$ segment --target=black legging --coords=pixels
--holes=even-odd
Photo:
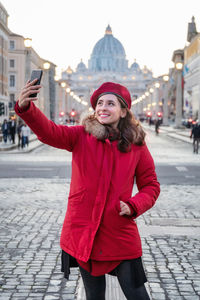
[[[116,267],[116,274],[120,285],[125,296],[127,300],[150,300],[144,284],[139,287],[134,286],[134,284],[131,279],[131,266],[129,262],[125,261]],[[105,300],[105,292],[106,286],[105,275],[99,276],[93,276],[88,272],[81,267],[79,266],[84,285],[86,294],[86,299],[89,300]]]

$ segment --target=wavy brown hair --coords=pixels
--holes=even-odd
[[[101,138],[102,142],[103,141],[108,138],[112,141],[114,140],[118,140],[118,144],[117,146],[119,151],[122,152],[130,152],[131,150],[131,145],[133,144],[141,146],[144,144],[145,135],[146,135],[139,121],[136,120],[132,112],[123,104],[121,100],[117,97],[118,101],[120,102],[121,106],[122,109],[126,109],[126,116],[123,118],[121,118],[118,124],[117,129],[113,129],[110,125],[101,124],[105,129],[104,133],[105,132]],[[86,121],[86,120],[91,121],[97,120],[95,114],[94,112],[94,114],[89,116],[84,120],[83,119],[83,124],[85,127]]]
[[[127,111],[126,116],[125,118],[121,118],[118,125],[118,128],[121,134],[118,144],[118,147],[119,151],[123,152],[127,152],[131,151],[131,144],[133,144],[141,146],[144,144],[145,135],[146,135],[142,127],[139,122],[134,117],[133,113],[128,109],[126,109]]]

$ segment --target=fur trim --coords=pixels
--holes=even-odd
[[[99,140],[105,140],[106,132],[106,127],[100,123],[97,119],[93,119],[87,118],[83,121],[83,124],[85,128],[86,132],[92,135],[98,139]]]

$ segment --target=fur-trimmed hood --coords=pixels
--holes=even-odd
[[[92,135],[98,139],[99,140],[105,140],[105,138],[109,136],[109,132],[108,132],[106,127],[99,122],[96,118],[91,118],[90,116],[86,118],[85,118],[82,123],[85,128],[86,132]]]
[[[108,139],[111,141],[117,140],[119,141],[118,145],[118,149],[122,152],[127,152],[131,150],[131,144],[142,145],[144,144],[144,141],[145,133],[142,128],[139,122],[130,122],[130,124],[127,128],[127,124],[124,125],[125,130],[123,129],[123,125],[119,124],[119,128],[112,128],[112,126],[107,124],[102,124],[96,119],[95,115],[89,115],[82,121],[82,125],[84,126],[86,132],[94,136],[95,137],[99,140],[104,141]]]

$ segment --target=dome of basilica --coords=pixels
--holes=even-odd
[[[81,62],[77,65],[77,72],[85,72],[87,70],[86,66],[83,62],[81,58]]]
[[[120,41],[113,36],[112,31],[110,26],[108,25],[106,29],[106,31],[104,37],[97,42],[93,49],[92,56],[91,54],[91,58],[89,61],[89,70],[97,72],[102,71],[112,71],[123,72],[127,70],[128,68],[128,62],[126,59],[125,51],[123,46]]]
[[[138,63],[137,64],[136,59],[133,64],[132,64],[130,68],[132,72],[133,71],[136,72],[140,71],[140,67]]]

